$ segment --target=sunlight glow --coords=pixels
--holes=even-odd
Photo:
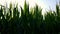
[[[42,3],[41,0],[26,0],[27,2],[28,4],[29,2],[29,8],[34,7],[37,3],[39,7],[40,6],[42,9],[43,7],[43,14],[44,12],[44,8],[45,10],[46,6],[43,1]],[[8,5],[8,7],[10,3],[15,4],[19,3],[18,4],[19,7],[20,5],[23,9],[24,4],[24,0],[0,0],[0,4],[1,4],[5,6],[6,6],[6,2]]]

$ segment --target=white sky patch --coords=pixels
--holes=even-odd
[[[47,6],[44,2],[40,0],[36,0],[36,2],[40,8],[41,6],[42,10],[43,8],[42,13],[43,14],[46,12]]]
[[[28,4],[29,2],[29,7],[34,7],[36,2],[36,0],[27,0]]]
[[[43,9],[42,12],[43,15],[45,12],[46,7],[47,8],[46,4],[43,2],[40,1],[42,0],[26,0],[29,2],[29,6],[30,8],[35,6],[36,4]]]

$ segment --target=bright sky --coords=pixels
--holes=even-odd
[[[28,4],[29,2],[29,7],[32,7],[36,5],[34,4],[39,4],[37,5],[41,6],[42,9],[43,7],[43,12],[44,14],[45,10],[49,10],[50,9],[55,10],[55,7],[56,3],[59,3],[59,0],[26,0],[27,2]],[[7,3],[9,7],[10,2],[14,4],[18,3],[19,6],[23,6],[24,4],[24,0],[0,0],[0,4],[5,5],[7,4],[5,3]],[[50,8],[49,9],[49,7],[50,7]]]

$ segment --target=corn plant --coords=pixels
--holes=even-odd
[[[29,10],[29,4],[26,3],[26,0],[25,0],[25,2],[24,2],[24,8],[20,7],[21,10],[21,14],[20,14],[20,11],[18,10],[18,4],[16,4],[16,7],[15,6],[13,7],[12,3],[10,3],[10,7],[7,9],[7,11],[6,11],[5,6],[4,7],[1,5],[1,7],[0,7],[0,31],[2,34],[52,34],[53,33],[53,34],[59,34],[60,31],[60,9],[59,9],[59,5],[56,5],[56,12],[55,11],[49,10],[48,12],[46,12],[46,14],[44,16],[45,19],[43,19],[42,10],[41,8],[39,8],[39,6],[36,4],[36,6],[34,8],[32,8],[32,10]],[[8,11],[8,12],[7,12]],[[21,15],[21,16],[20,16]]]

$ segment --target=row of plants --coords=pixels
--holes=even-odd
[[[59,5],[56,5],[56,11],[49,10],[49,12],[47,12],[44,14],[44,18],[43,20],[42,9],[38,7],[40,6],[36,5],[32,10],[29,10],[29,4],[26,3],[26,0],[24,3],[24,8],[20,7],[21,11],[18,10],[18,5],[15,5],[17,6],[12,8],[12,4],[10,4],[10,8],[6,9],[8,10],[6,11],[5,7],[1,6],[0,9],[0,30],[1,34],[59,34],[60,30],[60,12]],[[21,12],[21,13],[20,14],[20,12]],[[21,16],[20,17],[20,15],[21,15]]]

